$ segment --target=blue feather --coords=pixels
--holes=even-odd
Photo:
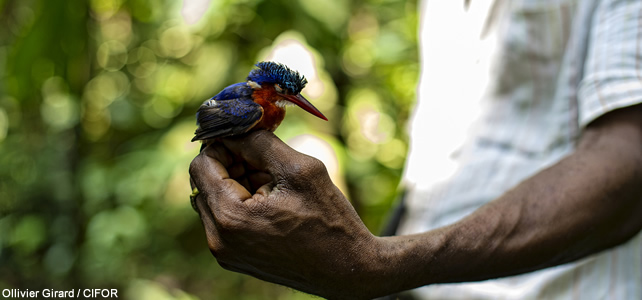
[[[248,86],[247,86],[246,82],[240,82],[242,83],[237,83],[229,86],[225,88],[211,99],[218,100],[232,99],[241,98],[250,98],[252,94],[253,90]]]
[[[282,64],[273,62],[260,62],[256,64],[257,69],[253,69],[248,75],[247,79],[255,82],[261,85],[265,83],[272,84],[278,84],[292,94],[299,94],[307,83],[306,79],[296,71],[290,69],[286,66]]]

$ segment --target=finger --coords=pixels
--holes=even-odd
[[[241,185],[236,181],[230,178],[227,170],[221,162],[227,159],[220,151],[208,151],[208,147],[191,162],[189,172],[194,184],[198,189],[201,195],[204,195],[208,201],[224,201],[228,200],[237,201],[243,201],[251,196],[249,192]],[[209,203],[212,206],[217,203]],[[214,206],[213,209],[218,208]]]
[[[253,166],[259,171],[271,175],[271,181],[277,184],[285,184],[291,189],[298,190],[304,192],[309,190],[313,182],[322,183],[320,186],[324,186],[324,184],[332,184],[330,177],[325,166],[321,161],[317,159],[294,150],[269,131],[259,130],[242,137],[224,139],[223,142],[232,155],[239,156],[244,160],[246,164]],[[246,167],[246,173],[251,168]]]
[[[269,183],[272,182],[273,179],[271,175],[267,173],[261,172],[253,172],[255,173],[250,173],[247,178],[252,190],[256,190],[260,187]]]
[[[223,140],[224,145],[233,153],[239,156],[253,167],[261,171],[267,171],[272,174],[280,174],[284,168],[285,164],[296,160],[305,155],[298,152],[290,147],[282,141],[271,132],[264,130],[259,130],[239,138],[228,138]],[[287,161],[283,160],[287,157]]]
[[[238,179],[246,175],[246,169],[243,163],[238,162],[231,165],[227,167],[228,172],[231,178]]]
[[[253,194],[255,191],[255,189],[253,189],[247,177],[243,177],[236,180],[240,183],[238,184],[240,184],[251,193]]]
[[[226,147],[221,143],[212,143],[211,145],[202,151],[208,156],[216,159],[220,161],[222,165],[224,165],[228,173],[228,177],[237,181],[251,193],[252,193],[256,190],[250,183],[251,174],[255,172],[255,168],[249,166],[238,157],[234,157]]]
[[[233,156],[231,154],[225,147],[222,143],[215,142],[207,146],[201,153],[202,153],[210,157],[215,159],[221,163],[225,168],[229,168],[234,162]]]
[[[208,246],[215,257],[217,257],[219,250],[222,246],[220,237],[217,230],[216,223],[211,210],[209,206],[203,201],[198,201],[198,198],[196,202],[196,207],[202,222],[206,235]]]

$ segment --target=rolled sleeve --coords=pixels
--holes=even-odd
[[[580,83],[578,96],[579,106],[579,126],[583,127],[607,112],[617,109],[637,104],[642,102],[642,1],[621,1],[602,1],[596,8],[592,21],[592,27],[587,58],[584,68],[584,77]]]

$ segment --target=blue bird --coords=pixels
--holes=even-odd
[[[192,141],[213,139],[242,134],[254,130],[263,129],[273,131],[279,126],[285,116],[285,106],[295,105],[320,118],[327,121],[326,117],[306,99],[300,93],[307,83],[306,79],[296,71],[292,70],[283,64],[272,62],[260,62],[254,65],[258,68],[252,70],[247,77],[247,81],[234,84],[227,87],[213,97],[205,101],[199,108],[196,114],[198,128]]]

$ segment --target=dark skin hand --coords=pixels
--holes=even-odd
[[[201,192],[196,202],[207,236],[209,246],[220,265],[227,269],[251,275],[261,279],[332,299],[371,298],[433,283],[475,281],[523,273],[569,262],[623,243],[642,229],[642,138],[642,105],[637,105],[608,113],[590,124],[584,131],[575,151],[555,164],[541,171],[455,224],[420,234],[391,237],[376,237],[369,232],[344,196],[332,183],[322,162],[293,150],[269,132],[259,131],[242,138],[226,139],[221,143],[211,145],[195,158],[189,168],[193,182]]]
[[[209,247],[221,266],[227,269],[251,275],[261,279],[281,284],[314,294],[326,295],[331,290],[344,294],[353,293],[351,284],[361,280],[364,267],[369,264],[363,252],[369,249],[375,240],[340,190],[332,183],[324,165],[318,160],[295,151],[268,131],[258,131],[240,139],[226,139],[223,144],[212,144],[196,157],[190,167],[190,173],[194,183],[200,191],[196,203],[206,231]],[[346,282],[337,282],[337,278],[343,278]]]

